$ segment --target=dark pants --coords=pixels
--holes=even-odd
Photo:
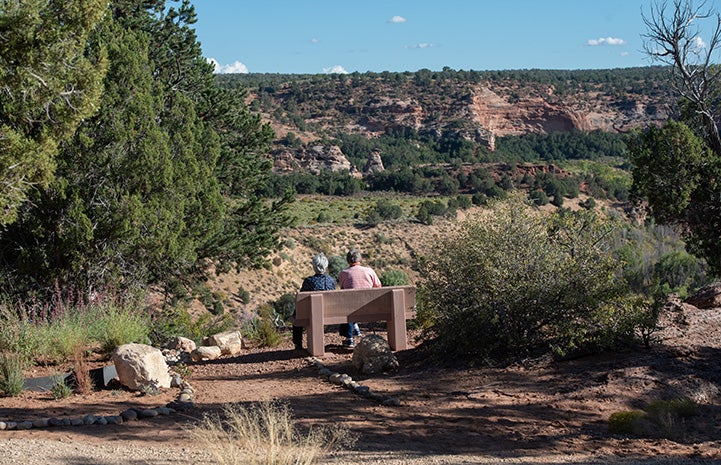
[[[293,326],[292,329],[292,340],[295,346],[298,347],[302,347],[303,343],[303,333],[304,327],[300,326]]]

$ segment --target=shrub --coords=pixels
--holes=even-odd
[[[529,195],[529,199],[536,205],[541,206],[549,204],[549,199],[546,193],[539,189],[535,190],[530,192]]]
[[[283,342],[283,338],[277,330],[274,320],[275,311],[271,305],[265,304],[258,309],[259,316],[250,320],[246,321],[242,328],[242,331],[245,337],[253,342],[260,347],[276,347]]]
[[[618,343],[617,338],[628,337],[628,326],[633,324],[624,310],[625,287],[616,278],[618,263],[610,254],[609,233],[612,228],[589,211],[572,212],[563,210],[554,215],[545,215],[515,197],[497,205],[491,215],[466,220],[457,233],[444,239],[422,265],[419,292],[419,317],[428,328],[424,335],[439,356],[486,359],[521,353],[536,347],[552,345],[565,350],[591,344],[600,349]]]
[[[356,439],[345,426],[337,425],[332,428],[313,428],[306,435],[299,432],[295,425],[291,410],[287,404],[276,402],[262,402],[246,406],[235,404],[225,405],[221,414],[205,414],[200,424],[188,428],[191,435],[213,455],[217,463],[222,465],[259,464],[289,465],[294,464],[311,464],[316,462],[324,455],[336,449],[352,447]]]
[[[280,296],[281,297],[272,304],[275,311],[284,321],[289,321],[293,314],[295,310],[295,293],[287,293]]]
[[[29,360],[21,354],[5,352],[0,352],[0,390],[7,396],[17,396],[22,392],[24,384],[24,372],[29,364]]]
[[[72,389],[65,383],[65,379],[63,375],[58,374],[52,377],[52,383],[51,392],[55,400],[63,399],[69,397],[72,393]]]
[[[400,205],[398,205],[386,199],[379,199],[369,212],[367,218],[367,222],[370,224],[377,224],[382,221],[399,219],[403,215],[403,211]]]
[[[616,412],[610,415],[609,419],[608,428],[609,432],[613,434],[633,434],[638,432],[641,421],[645,414],[641,411],[634,410],[632,411],[626,411]]]
[[[118,346],[129,343],[147,343],[149,340],[150,330],[149,317],[129,306],[105,305],[93,311],[94,316],[93,320],[90,324],[92,331],[93,339],[100,343],[101,352],[110,353]]]
[[[335,256],[329,256],[328,274],[333,277],[337,281],[341,271],[349,266],[345,258],[341,256],[335,255]]]
[[[383,272],[379,278],[383,286],[399,286],[408,284],[408,279],[406,275],[403,271],[397,270],[390,270]]]
[[[235,317],[229,313],[215,316],[208,314],[203,314],[195,319],[184,306],[169,306],[154,312],[151,316],[149,335],[151,343],[156,346],[161,346],[174,337],[179,336],[191,339],[197,342],[206,336],[231,329],[235,323]]]

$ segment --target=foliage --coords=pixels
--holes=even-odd
[[[285,293],[272,304],[275,311],[285,321],[289,321],[295,310],[295,293]]]
[[[242,326],[242,330],[244,337],[252,341],[260,347],[276,347],[282,343],[284,339],[277,329],[275,322],[277,316],[272,305],[266,304],[258,309],[258,316],[244,322]]]
[[[213,455],[216,463],[224,465],[256,464],[281,465],[317,463],[323,456],[334,450],[351,448],[357,439],[346,427],[335,425],[332,429],[313,428],[304,434],[297,429],[290,407],[286,404],[278,402],[264,402],[247,405],[231,404],[224,406],[221,414],[206,414],[200,423],[189,428],[189,432],[201,445]]]
[[[366,220],[369,224],[375,225],[383,221],[394,220],[401,218],[403,211],[401,206],[387,199],[379,199],[368,213]]]
[[[675,293],[683,298],[688,294],[709,283],[712,279],[706,261],[686,252],[681,233],[676,228],[649,222],[642,227],[634,227],[630,225],[615,230],[615,255],[623,266],[622,272],[624,279],[632,291],[665,302],[667,294]]]
[[[71,136],[78,124],[95,112],[103,87],[103,79],[107,66],[107,57],[103,44],[96,39],[96,29],[107,11],[108,0],[55,0],[49,1],[32,0],[23,2],[9,1],[0,2],[0,82],[4,83],[0,102],[0,219],[0,225],[15,221],[17,211],[34,185],[45,186],[52,178],[58,146]]]
[[[174,337],[181,336],[199,342],[204,337],[231,329],[235,323],[235,319],[232,314],[227,313],[216,315],[205,313],[196,318],[191,315],[187,308],[182,305],[164,307],[155,311],[151,315],[150,332],[149,337],[152,344],[156,346],[162,346]]]
[[[24,371],[29,365],[29,360],[25,355],[9,352],[0,352],[0,390],[7,396],[16,396],[21,393],[24,385]]]
[[[3,260],[0,270],[0,286],[5,292],[39,294],[51,292],[55,281],[88,290],[116,282],[126,287],[156,285],[177,291],[193,288],[195,282],[204,282],[210,261],[220,273],[232,267],[261,267],[268,254],[278,246],[278,229],[288,224],[284,211],[290,196],[277,201],[264,201],[257,195],[272,167],[267,151],[273,132],[246,108],[243,92],[217,88],[213,81],[212,66],[205,60],[191,25],[195,22],[194,8],[185,0],[177,7],[166,7],[165,0],[152,0],[141,5],[129,0],[115,0],[97,33],[97,41],[107,49],[109,66],[103,82],[104,91],[97,114],[82,121],[72,140],[57,154],[57,179],[44,189],[37,190],[18,218],[0,237]]]
[[[648,16],[642,17],[647,28],[645,48],[647,54],[654,59],[670,66],[672,86],[681,96],[679,116],[680,122],[671,121],[662,128],[650,128],[636,136],[630,146],[635,194],[647,198],[651,213],[660,222],[683,225],[690,251],[705,258],[714,274],[721,274],[721,231],[716,220],[721,217],[721,136],[719,132],[719,98],[721,91],[719,76],[718,51],[721,44],[721,13],[718,9],[706,8],[706,2],[695,3],[691,1],[675,0],[671,3],[663,2],[652,5]],[[702,47],[698,46],[702,26],[707,20],[710,25],[710,35]]]
[[[630,147],[631,159],[634,164],[633,177],[633,191],[637,198],[646,198],[650,212],[656,220],[662,223],[679,224],[686,227],[687,242],[691,251],[706,259],[714,273],[721,273],[721,240],[718,230],[710,219],[721,217],[721,203],[719,196],[721,189],[721,157],[714,154],[705,145],[684,123],[669,122],[662,128],[650,128],[636,136],[632,141]]]
[[[615,412],[610,415],[608,423],[608,429],[611,434],[631,434],[637,432],[639,427],[639,424],[644,415],[644,412],[636,410],[628,411]]]
[[[72,395],[72,390],[65,382],[65,377],[61,374],[52,376],[52,382],[51,393],[54,399],[58,400],[66,398]]]
[[[408,285],[409,283],[407,275],[403,271],[397,270],[388,270],[383,272],[379,278],[383,286],[395,286]]]
[[[613,226],[587,211],[573,212],[562,210],[551,216],[545,216],[515,197],[496,205],[491,216],[466,220],[458,232],[442,241],[436,252],[427,257],[421,271],[419,318],[425,320],[426,337],[439,356],[483,360],[520,353],[541,346],[553,346],[562,352],[582,348],[602,349],[615,346],[633,336],[633,314],[625,303],[627,293],[623,283],[617,280],[618,262],[611,256],[611,233]]]
[[[700,409],[698,404],[687,398],[677,398],[668,400],[656,400],[651,402],[641,411],[637,410],[616,412],[609,417],[609,432],[616,434],[630,434],[649,437],[661,437],[673,440],[683,439],[684,432],[683,427],[683,419],[697,415]]]

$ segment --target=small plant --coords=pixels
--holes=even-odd
[[[28,360],[20,354],[10,353],[0,353],[0,390],[7,396],[17,396],[22,392],[24,384],[24,371],[28,364]]]
[[[53,384],[50,391],[54,399],[58,400],[66,398],[72,395],[72,390],[65,382],[65,378],[62,374],[57,374],[52,377]]]
[[[351,447],[358,439],[341,425],[336,425],[333,429],[319,428],[312,429],[306,434],[301,434],[295,426],[291,410],[287,404],[276,402],[262,402],[245,406],[237,404],[226,405],[220,415],[206,414],[200,424],[190,427],[189,432],[214,456],[216,463],[224,465],[249,464],[273,464],[277,465],[294,464],[314,464],[324,455],[334,450]]]
[[[92,392],[94,388],[92,379],[89,372],[85,350],[79,346],[73,350],[73,358],[74,366],[73,373],[75,378],[76,390],[79,394],[86,394]]]
[[[182,379],[187,379],[191,376],[192,372],[188,366],[181,362],[176,364],[173,367],[173,371],[179,375],[180,375]]]
[[[637,410],[614,412],[609,418],[609,422],[608,429],[611,434],[634,434],[638,432],[642,420],[645,415],[644,412]]]
[[[160,394],[160,389],[157,382],[152,380],[147,384],[141,385],[139,390],[141,396],[156,396]]]

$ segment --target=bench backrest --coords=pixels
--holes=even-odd
[[[405,316],[407,320],[415,317],[415,308],[416,302],[415,298],[416,290],[415,286],[388,286],[379,288],[361,289],[352,289],[328,291],[310,291],[296,293],[296,315],[294,324],[298,326],[309,326],[312,295],[322,295],[323,313],[323,324],[339,324],[351,321],[356,322],[388,321],[392,316],[393,290],[402,290],[404,296]]]

